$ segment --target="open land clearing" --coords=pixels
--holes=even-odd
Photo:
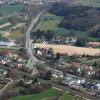
[[[55,53],[59,53],[71,55],[78,54],[85,54],[88,55],[86,54],[91,55],[100,55],[100,49],[89,48],[81,47],[70,46],[64,45],[59,45],[51,44],[53,45],[48,44],[36,43],[35,45],[34,43],[35,47],[44,48],[52,48],[53,49]]]

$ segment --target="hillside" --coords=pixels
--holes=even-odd
[[[100,33],[99,35],[100,29],[100,8],[98,7],[81,6],[68,6],[67,4],[63,3],[60,4],[59,2],[58,4],[54,4],[50,10],[49,11],[49,12],[58,16],[61,16],[65,17],[63,19],[58,26],[66,29],[78,31],[88,32],[88,36],[89,35],[93,37],[100,38]]]
[[[100,0],[62,0],[64,1],[71,5],[80,5],[89,6],[100,7]]]

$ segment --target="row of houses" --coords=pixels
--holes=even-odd
[[[13,4],[17,2],[20,2],[26,4],[32,4],[30,5],[34,4],[32,5],[37,5],[50,4],[57,2],[60,2],[62,0],[9,0],[9,4],[12,4],[13,2]]]
[[[9,41],[0,41],[0,46],[4,46],[11,47],[16,46],[15,42],[11,40]]]

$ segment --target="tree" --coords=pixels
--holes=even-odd
[[[52,40],[54,36],[54,32],[49,30],[47,30],[47,31],[44,35],[47,40],[48,41]]]
[[[24,81],[22,80],[19,81],[19,86],[23,86],[24,85]]]
[[[37,83],[38,82],[38,78],[37,80],[36,76],[32,83]]]
[[[84,47],[86,46],[86,42],[87,42],[85,38],[86,37],[80,37],[76,40],[75,45],[75,46]]]
[[[51,71],[47,71],[44,78],[46,80],[50,80],[51,79],[51,75],[52,75]]]
[[[97,37],[95,38],[100,38],[100,25],[97,25],[89,30],[90,36]]]
[[[97,62],[95,61],[93,65],[93,67],[97,67]]]
[[[60,58],[60,53],[56,53],[56,59],[59,60]]]
[[[86,31],[92,27],[98,24],[100,24],[100,9],[96,8],[97,7],[82,6],[67,6],[67,4],[65,3],[57,3],[55,4],[51,7],[51,8],[49,12],[54,14],[58,16],[63,16],[64,18],[59,25],[61,27],[63,27],[67,29],[71,29],[81,31]],[[68,0],[71,1],[73,0]]]

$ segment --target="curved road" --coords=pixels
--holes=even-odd
[[[28,63],[27,67],[29,67],[33,69],[34,70],[33,74],[37,74],[38,72],[36,68],[34,68],[34,66],[37,62],[38,64],[38,61],[35,56],[34,57],[32,50],[33,52],[32,47],[32,43],[30,38],[30,34],[35,25],[41,16],[44,12],[45,11],[41,11],[35,18],[33,18],[26,33],[26,47],[27,53],[29,57],[29,61],[31,61],[31,62],[30,66]]]
[[[30,24],[28,29],[26,33],[26,49],[28,53],[30,58],[29,59],[33,61],[34,61],[35,64],[35,60],[37,63],[38,60],[33,56],[32,51],[32,47],[30,38],[30,34],[35,25],[40,17],[43,13],[45,11],[42,11],[42,12],[38,14],[36,18],[33,18],[31,24]]]

